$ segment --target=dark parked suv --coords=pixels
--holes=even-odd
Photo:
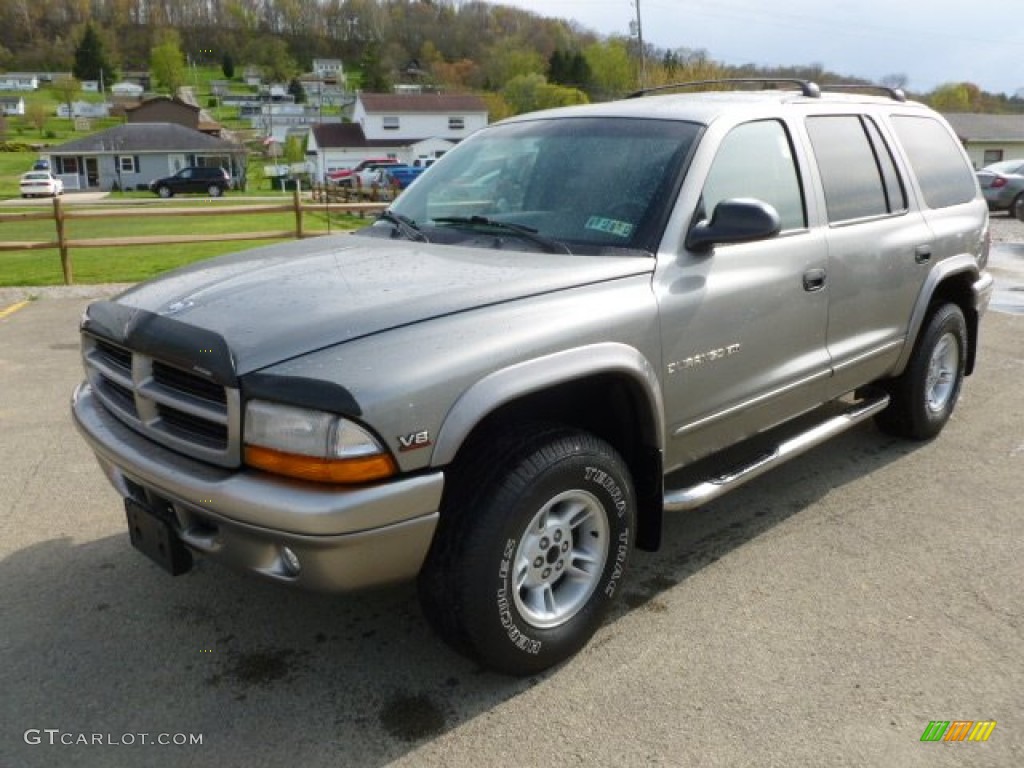
[[[980,323],[991,296],[988,210],[959,139],[940,115],[892,90],[881,97],[799,81],[783,89],[653,95],[519,116],[480,130],[443,156],[364,231],[275,245],[185,268],[89,306],[81,327],[86,379],[73,396],[75,422],[123,499],[132,544],[170,574],[185,573],[198,555],[284,585],[337,592],[415,578],[426,619],[453,647],[495,670],[527,676],[565,660],[585,644],[627,585],[633,549],[657,549],[665,516],[690,511],[871,418],[887,433],[914,440],[934,439],[952,417],[965,378],[975,369]],[[896,463],[903,451],[881,446]]]
[[[149,189],[161,197],[167,198],[179,193],[205,193],[213,197],[219,197],[230,187],[231,179],[227,171],[220,167],[204,167],[195,166],[184,168],[172,176],[156,179],[150,182]]]

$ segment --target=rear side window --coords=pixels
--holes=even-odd
[[[856,115],[811,116],[807,120],[807,127],[822,180],[829,222],[833,223],[888,215],[906,210],[906,194],[891,154],[874,123],[870,119]]]
[[[712,215],[715,207],[722,200],[734,198],[756,198],[773,206],[779,214],[782,231],[805,228],[806,222],[802,191],[788,134],[782,123],[774,120],[765,120],[738,125],[723,140],[707,178],[703,192],[703,205],[708,216]]]
[[[923,193],[927,206],[934,209],[947,207],[968,202],[975,197],[976,187],[973,173],[951,133],[937,119],[921,116],[896,115],[891,118],[897,135],[905,150]]]

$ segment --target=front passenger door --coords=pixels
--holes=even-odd
[[[656,279],[665,359],[664,390],[668,429],[665,466],[669,471],[803,412],[820,403],[831,367],[825,344],[828,306],[825,273],[827,255],[823,232],[808,228],[801,170],[788,128],[782,120],[763,120],[737,125],[722,139],[702,188],[703,217],[710,217],[719,201],[734,198],[756,198],[773,206],[780,215],[783,230],[777,237],[739,244],[716,246],[708,252],[683,252],[672,264],[660,265]]]

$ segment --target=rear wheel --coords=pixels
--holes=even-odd
[[[457,650],[498,671],[514,675],[531,675],[565,660],[582,648],[599,626],[621,582],[632,547],[636,514],[631,479],[626,465],[610,445],[588,433],[565,428],[533,426],[471,451],[467,462],[453,468],[442,508],[442,519],[418,585],[426,617],[443,638]]]
[[[901,437],[920,440],[932,438],[940,432],[951,416],[959,396],[966,366],[968,340],[965,320],[959,307],[952,303],[937,306],[924,325],[906,369],[900,377],[889,382],[887,386],[891,399],[890,405],[876,419],[882,431]]]
[[[1016,218],[1021,221],[1024,221],[1024,192],[1015,198],[1008,210],[1009,215]]]
[[[160,186],[157,191],[158,195],[162,198],[170,198],[173,194],[172,190],[167,186]]]

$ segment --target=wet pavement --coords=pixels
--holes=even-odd
[[[990,254],[989,269],[995,278],[996,283],[991,305],[991,310],[1024,315],[1024,243],[1003,243],[994,245]]]

